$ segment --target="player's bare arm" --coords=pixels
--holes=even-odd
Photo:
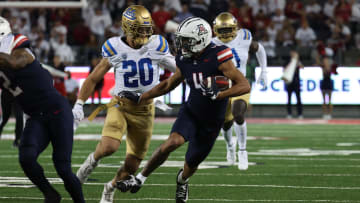
[[[258,51],[259,47],[259,43],[256,41],[252,41],[249,48],[249,52],[252,53],[256,53]]]
[[[227,97],[238,96],[245,94],[250,92],[250,87],[249,83],[242,73],[236,69],[236,68],[231,60],[230,60],[223,63],[219,66],[219,70],[223,72],[224,76],[225,76],[231,80],[234,84],[232,87],[224,91],[220,92],[216,99],[222,99]]]
[[[103,58],[95,68],[93,72],[92,71],[86,79],[80,91],[78,98],[79,99],[83,101],[85,101],[89,98],[93,91],[96,85],[104,76],[109,70],[111,67],[111,65],[107,58]]]
[[[145,100],[157,97],[165,94],[169,92],[178,86],[184,79],[179,68],[176,68],[176,70],[174,74],[169,78],[168,79],[163,81],[150,90],[146,92],[141,95],[140,100]]]
[[[27,48],[21,48],[19,49],[15,49],[10,55],[5,53],[0,53],[0,67],[15,69],[20,69],[26,67],[26,65],[30,64],[31,63],[35,60],[35,58]]]

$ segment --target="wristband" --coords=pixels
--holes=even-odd
[[[77,99],[76,104],[78,104],[82,106],[84,105],[84,101],[80,99]]]

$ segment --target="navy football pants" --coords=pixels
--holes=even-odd
[[[209,123],[202,122],[194,116],[190,112],[184,104],[180,110],[177,118],[172,128],[171,133],[176,132],[183,136],[185,140],[189,142],[188,147],[185,158],[188,165],[193,168],[197,167],[209,154],[215,142],[223,124],[223,120],[219,121],[213,120],[213,122]]]
[[[47,180],[45,177],[43,169],[37,161],[38,156],[44,151],[50,142],[51,142],[53,149],[52,157],[56,171],[63,181],[66,189],[70,194],[75,203],[85,202],[83,196],[81,185],[75,174],[73,174],[71,167],[71,158],[73,142],[73,116],[70,107],[67,106],[62,109],[57,110],[44,114],[30,117],[26,122],[26,123],[19,149],[19,161],[25,173],[34,184],[44,193],[45,197],[57,193]]]

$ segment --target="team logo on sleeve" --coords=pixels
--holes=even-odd
[[[204,34],[207,34],[208,32],[208,31],[204,26],[203,24],[199,24],[198,26],[197,24],[198,28],[199,32],[198,30],[198,36],[200,36]]]

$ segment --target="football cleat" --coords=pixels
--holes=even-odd
[[[241,170],[247,170],[248,168],[248,155],[246,150],[242,151],[239,151],[238,154],[238,169]]]
[[[104,188],[100,202],[101,203],[113,203],[114,196],[115,190],[115,188],[109,186],[107,182],[104,186]]]
[[[213,29],[215,34],[219,39],[220,40],[225,43],[229,42],[235,38],[237,34],[237,21],[236,19],[231,13],[227,12],[222,12],[216,17],[213,23]]]
[[[81,165],[76,174],[81,184],[85,183],[87,181],[88,177],[96,166],[98,165],[98,162],[92,160],[93,153],[91,153],[87,158],[83,164]]]
[[[188,186],[188,182],[187,182],[183,184],[178,182],[178,178],[179,174],[183,171],[183,169],[179,169],[181,170],[179,171],[177,176],[176,177],[177,186],[176,193],[176,203],[186,203],[186,202],[188,199],[189,190]]]
[[[227,150],[227,163],[230,165],[234,165],[236,162],[236,153],[235,148],[233,145],[232,147],[228,147]]]
[[[131,193],[135,193],[139,191],[142,185],[141,181],[133,175],[131,175],[125,180],[121,180],[116,182],[116,187],[122,192],[126,192],[130,190]]]

